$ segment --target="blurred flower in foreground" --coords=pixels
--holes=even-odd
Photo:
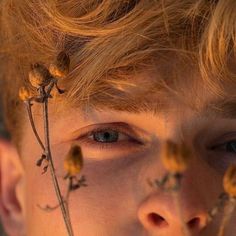
[[[231,197],[236,197],[236,166],[234,165],[230,165],[225,174],[223,180],[223,184],[225,192]]]
[[[170,140],[167,140],[163,146],[161,156],[163,164],[167,171],[174,174],[175,173],[180,173],[184,172],[187,168],[191,159],[190,156],[190,152],[186,146],[187,145],[183,144],[178,145]]]
[[[161,159],[163,164],[167,171],[167,173],[159,180],[155,179],[155,185],[167,191],[179,190],[180,186],[180,183],[183,176],[184,171],[187,169],[191,160],[191,152],[189,148],[183,143],[179,144],[177,144],[170,140],[167,140],[163,145],[161,151]],[[153,184],[148,178],[147,180],[150,186],[153,186]]]
[[[66,156],[64,163],[64,167],[67,172],[67,175],[70,176],[74,176],[80,173],[80,172],[83,167],[83,159],[82,152],[80,146],[76,145],[72,145],[67,155]]]
[[[218,236],[224,236],[225,234],[226,227],[232,216],[234,212],[236,205],[236,166],[234,165],[230,165],[226,171],[223,178],[223,185],[225,192],[228,196],[227,202],[226,200],[224,203],[224,213],[220,227],[219,231]]]
[[[82,186],[87,186],[85,177],[83,174],[78,180],[77,176],[81,171],[83,167],[84,163],[83,162],[83,157],[81,147],[77,145],[72,145],[67,155],[66,156],[64,163],[64,167],[67,173],[64,179],[69,179],[69,182],[68,195],[70,191],[73,191],[81,187]]]

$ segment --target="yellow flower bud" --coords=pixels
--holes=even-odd
[[[226,193],[231,197],[236,197],[236,166],[234,165],[230,165],[228,169],[226,170],[223,180],[223,186]]]
[[[167,140],[163,146],[162,150],[161,157],[163,164],[168,171],[172,173],[180,173],[184,172],[187,168],[188,167],[191,155],[190,156],[190,151],[186,146],[185,144],[178,145],[175,143],[169,140]]]
[[[21,88],[20,86],[19,92],[19,96],[20,100],[24,101],[29,100],[32,96],[32,94],[26,87],[22,86]]]
[[[80,172],[83,167],[83,159],[82,152],[80,146],[76,145],[72,145],[72,146],[67,155],[64,162],[64,167],[67,172],[69,175],[70,176],[74,176]]]
[[[51,79],[51,76],[47,68],[43,65],[39,63],[35,63],[32,67],[31,71],[29,73],[29,81],[33,87],[38,88],[41,86],[46,86],[50,83]]]
[[[52,75],[56,78],[65,78],[68,73],[69,73],[70,59],[68,54],[67,54],[63,51],[61,51],[58,55],[56,61],[49,66],[49,70],[51,74]]]

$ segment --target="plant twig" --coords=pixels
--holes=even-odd
[[[213,220],[219,212],[223,210],[226,204],[229,200],[229,196],[224,192],[220,194],[217,200],[217,201],[213,207],[208,213],[208,215],[207,224],[208,224],[213,221]]]
[[[32,129],[37,140],[44,152],[45,148],[37,131],[35,125],[32,114],[32,112],[30,100],[26,100],[25,102],[28,115]]]
[[[179,217],[183,232],[183,235],[186,236],[190,236],[190,233],[188,228],[185,222],[184,221],[182,212],[180,204],[180,196],[179,192],[180,186],[179,180],[174,176],[172,176],[170,180],[172,183],[173,181],[173,186],[177,186],[177,189],[176,187],[171,191],[172,195],[172,196],[177,213]]]
[[[24,86],[19,88],[19,97],[26,105],[27,111],[32,129],[35,136],[37,140],[43,151],[40,159],[36,163],[37,166],[41,166],[44,160],[48,165],[44,166],[42,174],[46,172],[49,165],[51,175],[53,182],[54,187],[61,210],[68,234],[69,236],[73,236],[73,232],[71,223],[69,213],[68,203],[63,199],[55,171],[53,160],[51,153],[50,144],[49,131],[48,108],[48,99],[52,97],[51,92],[54,87],[56,88],[59,94],[63,94],[65,90],[60,89],[57,84],[59,79],[65,79],[68,73],[69,73],[70,59],[69,55],[65,51],[61,51],[57,56],[56,60],[50,65],[49,70],[45,65],[41,63],[37,63],[31,64],[31,69],[28,75],[28,82],[36,89],[40,96],[34,96],[31,90]],[[42,141],[37,131],[33,117],[31,106],[32,106],[31,102],[35,102],[43,104],[44,133],[44,144]],[[75,155],[75,163],[72,160],[72,164],[77,164],[76,167],[69,165],[71,170],[76,174],[80,172],[83,163],[81,150],[80,147],[76,147],[71,151],[76,150],[71,154]],[[69,196],[69,192],[76,189],[80,187],[79,183],[73,186],[70,177],[70,183],[66,197],[68,201]],[[52,210],[58,208],[46,205],[46,209],[38,205],[39,208],[45,210]],[[81,180],[82,186],[87,186],[83,183],[85,179],[84,178]]]
[[[41,96],[44,97],[43,108],[44,125],[45,143],[45,155],[46,155],[49,162],[50,171],[52,178],[55,190],[60,206],[61,210],[67,230],[69,236],[73,236],[74,235],[73,232],[71,222],[70,222],[68,209],[66,209],[61,192],[59,186],[56,175],[55,174],[55,170],[51,154],[50,146],[49,133],[48,111],[48,94],[46,94],[45,89],[46,88],[42,87],[40,89]]]
[[[234,198],[230,198],[226,207],[224,211],[223,219],[222,220],[219,231],[218,236],[223,236],[225,235],[225,231],[226,227],[230,220],[230,218],[231,218],[236,206],[236,199]]]
[[[168,192],[171,192],[173,201],[179,218],[183,233],[184,236],[190,236],[190,233],[188,228],[184,220],[181,208],[180,201],[180,197],[181,181],[183,177],[184,176],[180,173],[169,173],[167,179],[166,184],[170,185],[168,187],[164,186]]]

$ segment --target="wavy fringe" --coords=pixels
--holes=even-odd
[[[151,71],[157,66],[169,64],[168,70],[178,70],[175,65],[188,64],[191,69],[199,74],[199,79],[212,93],[222,97],[227,96],[221,86],[223,82],[235,83],[235,73],[232,64],[235,59],[236,44],[235,40],[236,20],[236,0],[221,0],[217,1],[193,0],[178,1],[174,0],[82,0],[48,0],[1,0],[0,7],[1,24],[0,51],[2,59],[0,66],[3,72],[1,76],[4,83],[3,95],[7,125],[14,137],[24,122],[20,122],[21,108],[17,98],[19,86],[25,85],[30,86],[26,80],[31,63],[40,61],[48,65],[60,50],[66,50],[71,58],[71,71],[67,79],[61,83],[67,90],[66,97],[63,101],[64,106],[83,105],[104,105],[107,99],[112,99],[112,102],[118,104],[125,94],[133,95],[132,89],[139,86],[134,75],[146,71]],[[178,76],[178,71],[174,71],[168,75],[158,76],[153,80],[155,91],[152,90],[153,94],[163,93],[157,90],[162,89],[172,91],[159,85],[165,80],[173,80],[178,81],[178,85],[189,83],[190,78],[184,76]],[[137,93],[140,99],[146,96],[144,92]],[[176,87],[175,95],[183,93]],[[170,58],[175,58],[170,64]]]

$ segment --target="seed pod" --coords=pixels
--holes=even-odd
[[[73,145],[67,155],[64,162],[64,167],[67,172],[69,176],[74,176],[80,172],[83,167],[83,159],[82,152],[80,146],[76,145]]]
[[[42,86],[46,86],[50,83],[51,79],[51,76],[47,68],[43,65],[39,63],[36,63],[31,66],[31,71],[29,73],[29,81],[33,87],[38,88]]]
[[[67,54],[63,51],[61,51],[58,55],[56,61],[49,66],[49,70],[51,74],[52,75],[56,78],[57,78],[61,79],[67,77],[65,76],[69,73],[70,59],[68,54]]]
[[[226,193],[231,197],[236,197],[236,166],[234,165],[230,165],[226,171],[223,179],[223,186]]]
[[[169,140],[167,140],[163,147],[161,157],[163,164],[168,171],[172,173],[180,173],[184,172],[187,168],[190,160],[190,151],[186,146],[185,144],[178,145],[173,142]]]
[[[19,92],[19,96],[20,100],[24,101],[29,100],[32,96],[32,94],[26,87],[22,86],[21,88],[20,86]]]

